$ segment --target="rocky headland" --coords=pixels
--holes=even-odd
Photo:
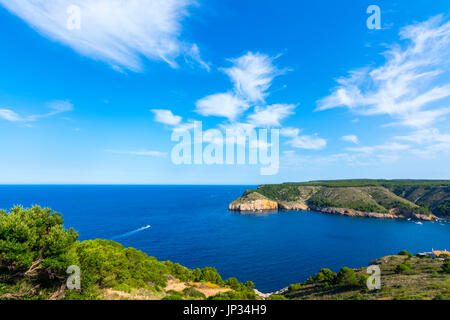
[[[450,200],[450,188],[440,182],[421,181],[417,182],[409,180],[405,181],[371,180],[347,180],[343,181],[298,183],[291,183],[276,185],[261,185],[255,190],[246,190],[243,196],[229,204],[229,210],[245,213],[257,213],[269,211],[303,211],[308,210],[337,215],[353,217],[363,217],[383,219],[395,219],[400,218],[429,221],[448,218],[450,214],[448,207]],[[418,202],[424,198],[429,202]],[[412,197],[414,201],[408,200]]]

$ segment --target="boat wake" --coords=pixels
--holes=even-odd
[[[127,237],[140,232],[150,228],[152,227],[149,225],[142,227],[138,229],[116,236],[112,237],[111,240],[119,239],[122,238]]]

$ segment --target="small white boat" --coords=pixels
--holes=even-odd
[[[418,222],[414,222],[419,225],[423,225],[423,223],[419,221]]]

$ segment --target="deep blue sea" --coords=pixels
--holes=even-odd
[[[80,233],[80,240],[100,238],[112,239],[126,246],[133,246],[161,260],[170,260],[191,268],[215,266],[224,278],[235,276],[241,281],[252,280],[260,291],[269,292],[280,289],[292,283],[303,281],[324,266],[337,271],[343,266],[354,267],[366,266],[371,260],[385,255],[394,254],[404,249],[415,253],[435,249],[450,249],[450,224],[425,222],[421,225],[405,220],[396,221],[336,216],[313,212],[285,212],[263,215],[245,215],[228,212],[228,204],[241,195],[247,189],[255,186],[0,186],[0,208],[9,208],[17,204],[28,206],[36,204],[51,208],[63,214],[66,227],[74,227]]]

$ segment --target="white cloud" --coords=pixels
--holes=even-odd
[[[195,124],[193,120],[189,120],[189,121],[176,125],[174,129],[172,130],[179,132],[189,131],[194,129],[195,128]]]
[[[165,61],[175,68],[176,64],[175,59],[183,49],[183,45],[179,39],[181,31],[181,22],[187,15],[187,7],[195,2],[191,0],[129,0],[125,1],[115,0],[60,0],[56,1],[38,0],[0,0],[0,3],[10,11],[18,16],[42,34],[67,46],[82,54],[91,58],[107,62],[117,70],[126,69],[137,71],[142,70],[142,64],[141,57]],[[70,15],[67,11],[69,6],[78,6],[81,10],[81,28],[72,30],[66,26]]]
[[[450,143],[435,143],[437,144],[433,144],[418,148],[415,148],[411,150],[412,153],[418,156],[426,159],[441,158],[444,156],[448,157],[450,153]]]
[[[68,112],[73,110],[73,104],[68,101],[58,100],[47,104],[51,111],[43,114],[28,115],[26,116],[20,115],[16,112],[10,109],[0,109],[0,118],[12,122],[33,122],[43,118],[54,116],[63,113]]]
[[[359,140],[357,136],[355,135],[347,135],[342,137],[341,136],[341,140],[354,143],[355,144],[359,144]]]
[[[268,94],[267,91],[271,86],[273,79],[282,72],[273,65],[273,58],[263,54],[248,52],[248,53],[236,59],[229,60],[234,64],[231,68],[222,69],[231,79],[234,85],[236,93],[246,100],[253,102],[263,102]]]
[[[210,65],[204,61],[201,57],[200,51],[197,45],[198,44],[193,44],[191,47],[186,50],[185,55],[193,61],[209,72],[210,70]],[[187,61],[189,62],[188,58]]]
[[[402,144],[394,142],[390,142],[390,143],[372,146],[365,146],[359,147],[347,148],[348,151],[356,152],[358,153],[371,154],[377,152],[394,152],[394,153],[407,150],[411,148],[409,145]]]
[[[437,128],[426,129],[418,130],[408,135],[395,137],[396,140],[405,141],[416,144],[416,146],[410,151],[414,154],[423,158],[433,158],[438,155],[443,156],[443,154],[450,151],[450,134],[445,134],[441,133]]]
[[[137,151],[129,151],[111,150],[105,150],[105,152],[116,154],[129,155],[145,156],[158,157],[166,157],[167,153],[158,151],[151,150]]]
[[[222,69],[223,72],[229,76],[234,86],[232,91],[225,93],[218,93],[210,95],[201,99],[196,102],[196,112],[204,116],[218,116],[227,118],[233,121],[235,120],[251,107],[255,107],[258,103],[264,105],[268,92],[274,78],[284,72],[277,69],[272,63],[275,58],[259,53],[248,52],[247,54],[235,59],[230,59],[233,65],[229,68]],[[257,113],[263,112],[262,108],[258,108]]]
[[[280,134],[283,136],[292,138],[296,137],[300,134],[301,130],[297,128],[287,127],[283,128],[282,127]]]
[[[272,62],[277,58],[259,53],[249,52],[239,58],[230,60],[234,65],[229,68],[222,69],[230,78],[234,86],[233,90],[227,93],[219,93],[211,95],[197,101],[196,106],[196,112],[204,116],[218,116],[228,118],[228,122],[220,124],[219,127],[233,135],[244,138],[252,131],[258,127],[282,127],[281,121],[294,114],[295,104],[282,104],[282,103],[267,105],[265,100],[269,94],[269,90],[275,77],[282,74],[286,70],[279,70]],[[288,144],[295,148],[317,150],[326,147],[327,141],[315,135],[300,135],[300,129],[282,128],[281,135],[288,138]],[[247,120],[243,122],[239,120],[249,108],[254,108],[253,112],[247,116]],[[240,139],[242,143],[248,138]]]
[[[155,114],[155,121],[165,124],[173,126],[176,126],[180,124],[182,120],[182,116],[175,116],[170,110],[158,109],[152,109],[154,110],[150,110]]]
[[[217,93],[219,94],[214,94],[201,99],[196,102],[196,112],[204,116],[218,116],[227,118],[233,120],[246,111],[250,107],[247,103],[234,95],[230,93]]]
[[[284,104],[276,104],[265,107],[256,107],[255,112],[248,117],[248,122],[253,125],[262,127],[269,126],[267,127],[274,126],[281,126],[280,121],[284,119],[293,114],[293,110],[295,109],[296,105]]]
[[[396,139],[405,141],[412,142],[419,144],[432,143],[450,143],[450,134],[441,134],[439,130],[435,128],[429,129],[424,129],[416,131],[409,135],[403,136],[397,136]]]
[[[291,147],[301,149],[315,150],[319,150],[325,148],[327,144],[327,142],[325,139],[321,138],[317,135],[300,135],[301,130],[299,129],[289,127],[287,128],[282,128],[280,132],[281,136],[284,136],[290,139],[287,142]]]
[[[319,150],[325,148],[327,144],[326,140],[317,136],[317,135],[301,135],[291,139],[288,143],[289,144],[293,147],[295,148],[313,150]]]
[[[12,122],[20,122],[25,121],[22,117],[12,110],[8,109],[0,109],[0,118],[2,118],[5,120]]]
[[[338,85],[333,91],[331,95],[318,101],[318,110],[325,110],[337,107],[347,107],[352,110],[363,115],[388,115],[396,119],[396,124],[415,127],[423,127],[428,125],[450,113],[448,106],[450,94],[450,22],[444,22],[442,16],[437,16],[425,22],[407,26],[400,31],[400,39],[408,41],[409,45],[403,48],[399,45],[392,46],[390,50],[384,53],[386,60],[385,64],[377,68],[368,67],[351,71],[349,77],[337,79]]]

